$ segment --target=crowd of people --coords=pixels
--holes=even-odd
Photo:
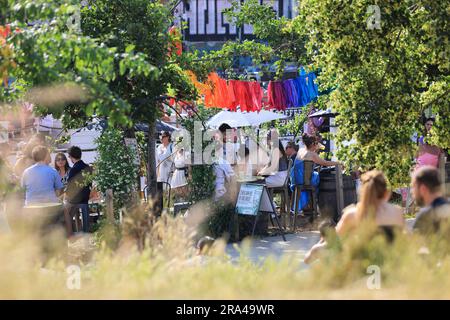
[[[293,141],[288,141],[284,147],[276,129],[270,129],[263,144],[255,143],[257,149],[250,152],[249,141],[240,141],[235,129],[226,124],[222,124],[213,136],[215,147],[215,159],[213,166],[215,177],[215,192],[214,199],[218,200],[226,195],[233,199],[231,189],[235,189],[236,177],[259,178],[257,182],[265,184],[267,188],[276,188],[283,187],[287,180],[291,185],[291,189],[297,184],[302,182],[296,180],[292,172],[303,174],[303,161],[311,161],[320,166],[331,166],[340,165],[340,163],[323,159],[319,156],[319,152],[324,148],[320,141],[320,137],[306,133],[302,134],[302,149]],[[156,149],[157,181],[163,183],[165,188],[170,187],[176,194],[180,191],[187,192],[188,160],[189,154],[181,147],[172,142],[170,132],[162,132],[160,137],[161,143]],[[317,187],[319,181],[315,175],[313,182]],[[315,171],[314,175],[319,174]],[[301,206],[306,205],[302,202]]]
[[[318,243],[313,246],[305,256],[304,263],[310,263],[319,258],[322,252],[328,248],[332,239],[340,239],[353,234],[365,225],[370,224],[375,225],[378,232],[385,236],[388,243],[393,241],[397,232],[411,232],[406,225],[402,208],[389,202],[392,193],[388,190],[388,182],[382,171],[372,170],[361,175],[359,193],[359,200],[357,204],[345,208],[337,225],[332,221],[324,220],[319,227],[321,237]],[[444,183],[441,179],[438,171],[439,157],[445,151],[427,142],[430,137],[434,119],[428,117],[424,122],[424,133],[417,138],[418,151],[416,157],[416,163],[411,175],[411,187],[401,189],[406,206],[407,213],[412,201],[421,208],[416,215],[412,228],[412,232],[420,234],[428,238],[441,232],[449,232],[446,228],[450,223],[450,202],[444,195]]]
[[[361,178],[362,182],[358,203],[344,209],[342,216],[335,227],[332,222],[324,221],[319,228],[321,236],[320,241],[312,247],[305,257],[305,263],[310,263],[319,258],[328,247],[331,238],[345,238],[355,233],[361,228],[369,224],[376,227],[376,231],[385,236],[388,243],[392,242],[398,232],[408,232],[402,210],[399,206],[389,203],[390,193],[387,187],[387,180],[382,172],[378,170],[372,170],[363,174]],[[443,193],[443,183],[440,179],[439,172],[435,167],[426,165],[419,168],[413,173],[411,181],[411,188],[414,199],[421,208],[416,217],[411,231],[430,238],[441,233],[449,232],[450,220],[450,203]]]
[[[269,188],[283,186],[289,173],[291,186],[302,181],[296,181],[299,176],[303,177],[304,162],[309,161],[318,166],[342,166],[341,162],[325,160],[319,156],[322,146],[317,136],[306,133],[302,135],[302,145],[301,149],[292,141],[288,142],[285,147],[280,141],[275,130],[270,130],[267,135],[267,160],[264,166],[259,166],[250,160],[250,151],[244,144],[235,147],[236,141],[233,135],[227,137],[225,133],[231,127],[224,125],[217,132],[215,136],[216,143],[216,154],[224,154],[214,163],[215,181],[215,200],[220,199],[233,193],[233,186],[237,174],[248,176],[264,176],[264,180],[256,181],[264,184]],[[322,238],[306,255],[305,262],[310,263],[320,257],[323,251],[329,248],[331,238],[340,239],[353,235],[367,223],[375,225],[377,233],[385,236],[388,243],[392,242],[398,232],[407,232],[407,227],[403,210],[400,206],[390,203],[392,195],[387,179],[382,171],[374,169],[360,175],[359,201],[355,204],[345,208],[337,224],[330,220],[324,220],[319,229]],[[443,183],[440,179],[437,163],[423,163],[418,160],[412,175],[410,191],[414,200],[421,209],[417,214],[415,222],[412,228],[414,232],[427,236],[437,234],[441,229],[442,225],[450,221],[450,203],[444,196],[442,189]],[[245,160],[239,165],[234,166],[230,160],[230,152],[234,153],[231,158],[243,155]],[[319,174],[316,170],[312,172],[311,184],[315,186],[319,184]],[[309,199],[305,197],[299,204],[301,207],[299,211],[308,203]],[[419,156],[424,153],[424,149],[419,149]],[[291,162],[291,172],[288,172],[289,164]],[[421,137],[422,145],[427,145]],[[243,152],[236,151],[244,149]]]
[[[319,166],[331,166],[342,165],[338,162],[325,160],[318,155],[324,146],[320,142],[320,137],[306,133],[302,134],[302,149],[294,141],[288,141],[285,147],[279,138],[276,128],[268,131],[266,143],[268,147],[266,158],[258,154],[259,158],[256,162],[249,161],[249,151],[245,147],[245,160],[241,168],[237,167],[240,175],[249,176],[264,177],[264,179],[256,181],[263,184],[268,188],[277,188],[284,187],[287,182],[291,192],[296,185],[304,183],[298,178],[303,176],[303,161],[310,161]],[[216,186],[216,191],[219,187],[222,192],[216,193],[217,198],[224,194],[226,187],[224,182],[230,183],[230,178],[234,176],[234,171],[227,160],[221,159],[216,166],[216,176],[219,175],[221,179]],[[316,186],[319,184],[318,172],[314,172],[311,183]],[[306,204],[308,198],[306,193],[304,199],[300,204],[300,211]],[[263,148],[258,148],[259,154]],[[224,181],[223,176],[227,178]]]
[[[83,232],[89,232],[89,210],[88,205],[92,186],[88,178],[92,171],[91,167],[82,161],[82,150],[76,146],[69,147],[67,154],[60,152],[56,153],[53,163],[48,145],[42,134],[36,134],[27,143],[23,142],[19,144],[15,164],[9,166],[13,177],[11,183],[19,185],[24,190],[23,203],[24,208],[57,203],[63,207],[61,212],[67,236],[71,237],[74,233],[73,218],[81,211]],[[306,133],[302,134],[302,148],[291,140],[284,146],[279,139],[277,130],[271,128],[266,136],[265,149],[258,146],[257,153],[263,152],[265,157],[261,164],[250,160],[251,155],[247,144],[238,140],[236,134],[229,135],[230,130],[235,133],[231,127],[225,124],[219,128],[214,136],[216,154],[223,155],[214,161],[215,187],[214,199],[236,196],[236,176],[259,177],[258,183],[264,183],[267,188],[275,188],[283,186],[289,178],[291,187],[303,183],[304,163],[307,161],[319,166],[341,166],[340,162],[325,160],[318,155],[322,147],[319,137]],[[337,237],[346,237],[359,228],[364,221],[372,221],[390,242],[396,233],[406,229],[403,208],[390,203],[391,193],[388,188],[388,182],[382,171],[373,170],[360,175],[359,202],[344,209],[337,225],[330,221],[326,221],[320,226],[321,240],[307,254],[305,262],[310,262],[319,257],[321,252],[327,248],[327,235],[332,234]],[[427,140],[433,120],[427,118],[424,135],[417,140],[419,150],[409,191],[418,206],[423,207],[416,216],[414,230],[422,234],[438,233],[442,222],[450,219],[450,204],[444,196],[437,166],[437,160],[442,150],[428,144]],[[165,183],[179,194],[187,194],[189,153],[177,144],[173,144],[170,132],[163,132],[160,137],[161,142],[156,151],[157,176],[158,182]],[[320,179],[318,172],[312,171],[310,184],[317,187]],[[299,204],[299,213],[309,202],[308,194],[302,195]],[[243,161],[236,161],[238,157],[244,157]]]
[[[56,214],[61,218],[54,221],[61,222],[61,226],[65,226],[66,233],[69,238],[74,234],[74,216],[77,220],[77,215],[81,210],[83,232],[89,232],[90,228],[89,221],[89,210],[88,206],[92,185],[89,181],[89,175],[92,171],[91,167],[82,161],[82,150],[74,145],[67,150],[68,158],[62,151],[56,154],[52,165],[51,153],[44,135],[36,134],[27,142],[21,142],[18,147],[15,164],[9,164],[5,158],[3,165],[8,168],[10,173],[8,179],[11,190],[16,184],[18,188],[16,200],[22,203],[22,207],[26,210],[49,207],[59,204],[61,209]],[[7,220],[11,223],[18,221],[17,216]],[[72,165],[70,167],[69,158]]]

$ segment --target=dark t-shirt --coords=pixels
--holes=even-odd
[[[90,166],[86,164],[81,160],[75,163],[68,173],[67,179],[66,198],[69,203],[74,204],[86,204],[89,202],[89,198],[91,187],[91,183],[86,183],[86,176],[92,172],[92,170]]]
[[[294,154],[290,156],[290,158],[292,161],[292,166],[294,164],[297,156],[297,153],[294,153]]]
[[[426,207],[419,211],[416,218],[413,228],[423,234],[427,234],[434,233],[438,232],[440,228],[443,221],[450,221],[450,203],[443,197],[439,197],[432,202],[430,206]]]

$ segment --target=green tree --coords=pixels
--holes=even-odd
[[[188,182],[190,191],[188,199],[193,203],[207,199],[211,199],[214,193],[214,188],[215,176],[213,166],[208,164],[194,164],[191,168],[190,179],[189,177]],[[197,116],[183,119],[182,123],[184,127],[189,133],[192,138],[191,141],[191,150],[194,150],[195,124],[196,121],[203,121],[207,119],[217,112],[217,110],[211,109],[207,109],[200,105],[197,112]],[[202,144],[202,152],[208,143]],[[202,131],[202,139],[206,133],[206,131]]]
[[[98,156],[94,166],[95,170],[94,179],[100,191],[104,193],[109,189],[113,190],[116,214],[120,208],[125,207],[131,202],[132,193],[136,187],[136,183],[138,175],[138,169],[134,163],[133,152],[129,147],[124,144],[123,139],[123,133],[120,129],[114,128],[108,128],[103,133],[96,141],[98,152]]]
[[[310,36],[307,43],[308,57],[322,70],[320,81],[326,87],[339,87],[330,94],[330,102],[339,114],[336,119],[339,126],[337,137],[341,156],[349,162],[355,162],[365,168],[376,167],[385,171],[395,186],[408,182],[411,163],[416,150],[414,142],[411,138],[420,125],[421,114],[427,106],[431,106],[438,115],[435,133],[435,141],[445,148],[450,148],[449,104],[443,88],[448,91],[448,61],[442,55],[448,46],[448,38],[443,31],[448,24],[449,2],[415,1],[392,2],[388,1],[377,1],[380,11],[380,29],[368,28],[367,21],[371,15],[367,8],[373,3],[366,1],[340,2],[307,0],[299,2],[301,15],[297,18],[298,30],[308,30]],[[356,141],[354,145],[344,146],[342,141]],[[424,97],[433,96],[424,103]]]
[[[1,101],[10,105],[25,97],[28,90],[34,87],[58,85],[62,83],[75,84],[82,90],[86,99],[79,99],[53,104],[42,103],[39,97],[26,96],[36,104],[35,113],[44,115],[51,113],[58,117],[64,115],[63,120],[67,128],[82,125],[93,116],[106,117],[112,124],[119,123],[130,123],[127,113],[131,110],[131,105],[108,87],[108,83],[113,81],[121,74],[135,75],[139,74],[154,78],[158,76],[158,70],[146,60],[145,55],[141,53],[119,52],[115,47],[108,47],[94,39],[80,34],[68,22],[79,11],[79,3],[72,1],[8,1],[9,6],[6,12],[6,21],[13,31],[7,39],[14,47],[14,59],[17,65],[10,74],[15,80],[12,86],[2,89]],[[116,63],[125,66],[120,70],[115,68]]]
[[[276,17],[267,7],[254,0],[249,0],[243,5],[236,1],[228,14],[239,24],[248,23],[253,25],[258,42],[263,39],[279,59],[280,71],[285,61],[292,61],[320,70],[319,81],[322,90],[336,89],[329,94],[328,102],[339,114],[336,119],[339,129],[336,137],[339,149],[338,156],[349,164],[353,163],[365,169],[376,167],[385,171],[394,185],[404,185],[409,179],[409,173],[416,150],[412,137],[415,132],[422,131],[420,120],[424,110],[430,108],[437,116],[430,140],[443,148],[450,148],[450,121],[448,41],[449,1],[376,1],[380,12],[380,30],[367,24],[374,13],[370,9],[374,2],[361,0],[354,1],[304,0],[299,1],[299,15],[291,20]],[[346,141],[354,141],[350,145],[342,143]]]
[[[161,102],[169,86],[177,96],[188,99],[196,97],[195,90],[179,65],[181,58],[167,52],[174,45],[173,40],[168,31],[173,17],[169,6],[155,1],[134,0],[122,1],[90,1],[88,5],[80,9],[79,0],[42,1],[19,0],[21,1],[8,1],[8,8],[5,12],[7,22],[13,27],[19,27],[21,31],[13,33],[8,39],[14,44],[14,58],[18,66],[10,75],[16,79],[13,86],[2,89],[1,101],[6,102],[10,105],[25,97],[26,90],[38,86],[49,86],[62,83],[77,84],[81,89],[83,98],[76,101],[63,101],[56,105],[49,105],[38,99],[34,101],[36,113],[44,115],[50,113],[56,116],[63,116],[63,122],[66,127],[78,127],[83,125],[94,116],[106,118],[111,126],[117,125],[126,128],[137,122],[145,122],[149,124],[149,138],[148,149],[150,190],[156,191],[155,148],[155,122],[160,114]],[[77,29],[78,18],[80,23]]]
[[[101,0],[92,2],[90,6],[83,9],[82,14],[82,28],[84,33],[103,42],[110,47],[116,47],[120,50],[135,51],[144,54],[148,62],[156,66],[159,72],[159,78],[153,78],[141,75],[131,76],[125,74],[109,84],[111,89],[132,105],[131,111],[128,115],[132,122],[144,122],[149,124],[148,142],[147,169],[149,189],[152,195],[155,195],[156,187],[155,140],[156,131],[155,122],[161,112],[161,97],[167,93],[170,87],[171,93],[179,98],[192,99],[196,97],[196,93],[188,78],[178,64],[179,59],[176,54],[169,54],[169,50],[174,53],[174,37],[169,34],[169,29],[173,21],[169,5],[165,5],[156,1],[135,0],[121,1],[113,1]],[[127,66],[119,64],[119,69],[121,70]]]

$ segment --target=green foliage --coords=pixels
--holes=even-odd
[[[146,164],[148,163],[147,140],[144,132],[137,132],[135,133],[137,142],[139,157],[141,160],[141,171],[142,173],[146,172]]]
[[[307,31],[310,35],[307,46],[308,54],[312,62],[321,68],[320,82],[326,88],[338,86],[330,95],[330,102],[339,115],[336,119],[339,129],[337,136],[339,148],[339,157],[345,159],[348,164],[355,163],[366,169],[376,167],[385,171],[393,184],[397,186],[408,182],[411,164],[415,151],[414,142],[411,138],[420,125],[419,121],[425,106],[421,101],[421,97],[431,95],[436,99],[438,90],[432,93],[435,81],[448,83],[444,76],[448,73],[448,61],[430,58],[429,54],[440,54],[448,43],[438,25],[433,32],[417,31],[426,26],[426,21],[440,21],[443,25],[448,24],[448,12],[445,5],[440,5],[442,12],[428,9],[435,6],[428,1],[393,3],[389,1],[378,1],[377,5],[381,8],[381,30],[367,28],[366,23],[368,17],[367,6],[372,4],[367,1],[355,1],[350,4],[344,4],[333,1],[311,1],[301,1],[299,10],[300,15],[296,20],[299,30]],[[449,131],[435,131],[435,141],[445,148],[450,147]],[[439,113],[440,123],[435,129],[442,128],[442,118],[448,117],[449,112],[447,99],[447,106],[437,106],[434,110]],[[342,141],[355,141],[354,145],[344,146]],[[443,42],[434,42],[434,38],[441,38]],[[429,71],[430,68],[436,71],[432,75]],[[440,99],[438,104],[446,102]]]
[[[190,191],[189,196],[189,200],[194,202],[206,199],[210,199],[214,192],[214,184],[215,178],[213,166],[204,164],[202,165],[196,165],[192,166],[190,179],[189,177],[188,182]]]
[[[131,55],[135,52],[145,55],[147,61],[158,68],[158,78],[153,78],[144,73],[139,73],[139,67],[131,69],[137,74],[124,74],[127,67],[125,63],[119,64],[120,77],[110,84],[111,89],[134,106],[130,115],[133,121],[142,121],[146,122],[155,120],[159,113],[157,99],[166,93],[169,85],[175,90],[175,94],[180,98],[195,96],[194,89],[182,71],[174,61],[170,61],[168,53],[169,44],[173,40],[168,31],[173,19],[168,8],[159,2],[151,2],[143,0],[115,1],[100,0],[93,2],[89,8],[84,8],[82,12],[82,28],[84,33],[103,42],[109,47],[115,47],[126,55]]]
[[[16,26],[22,31],[12,34],[8,39],[14,46],[14,58],[18,65],[10,75],[17,80],[12,87],[2,91],[1,101],[11,104],[23,96],[29,88],[37,86],[71,83],[79,85],[88,99],[56,106],[42,105],[36,102],[36,113],[44,115],[50,113],[57,117],[63,115],[63,123],[70,127],[78,127],[94,116],[108,118],[110,124],[129,125],[138,121],[154,121],[159,113],[158,100],[161,95],[165,94],[169,83],[179,97],[191,98],[196,96],[196,92],[180,68],[176,66],[177,61],[171,61],[167,53],[172,37],[167,32],[173,18],[168,8],[159,2],[150,2],[142,0],[124,1],[96,1],[81,9],[81,30],[70,27],[69,20],[76,16],[79,9],[79,1],[74,0],[56,1],[40,1],[21,0],[9,1],[5,14],[13,30]],[[36,22],[33,27],[26,26],[28,21]]]
[[[13,180],[11,176],[12,174],[12,169],[5,160],[6,156],[5,155],[5,159],[3,159],[4,155],[0,153],[0,198],[2,202],[6,196],[10,193],[16,191],[17,187],[13,182]]]
[[[47,86],[62,83],[76,84],[84,91],[88,99],[73,102],[67,105],[41,105],[37,103],[36,113],[44,115],[50,113],[57,117],[64,115],[63,121],[66,126],[78,126],[93,116],[103,116],[108,118],[111,124],[118,123],[125,125],[132,124],[128,116],[132,109],[129,103],[114,91],[108,84],[113,82],[120,76],[143,76],[154,79],[158,76],[157,69],[149,63],[147,57],[142,53],[123,52],[114,47],[109,47],[95,39],[79,34],[74,28],[69,28],[67,23],[69,19],[79,9],[79,1],[60,1],[54,2],[21,0],[23,1],[10,1],[8,22],[14,27],[20,28],[20,32],[13,33],[9,40],[14,44],[15,58],[18,66],[10,75],[17,79],[10,90],[15,95],[5,95],[0,98],[10,103],[24,95],[29,88],[37,86]],[[35,21],[33,28],[26,25],[28,21]],[[19,87],[15,85],[24,82],[25,86]],[[121,65],[120,70],[114,66]]]
[[[234,216],[235,212],[235,204],[221,200],[210,205],[212,214],[208,216],[205,220],[200,226],[200,235],[207,235],[217,239],[222,237],[230,231],[230,223]]]
[[[227,41],[220,50],[204,53],[200,58],[200,53],[197,51],[186,54],[187,60],[182,61],[182,65],[195,73],[202,82],[210,72],[220,69],[225,71],[230,79],[245,79],[245,75],[233,73],[233,68],[238,57],[252,57],[253,63],[260,66],[263,70],[269,62],[274,58],[274,50],[266,45],[258,42],[247,40],[241,41],[243,42]]]
[[[257,39],[267,42],[266,50],[273,51],[271,59],[275,58],[279,58],[278,73],[282,73],[285,61],[304,62],[305,54],[305,42],[307,37],[293,28],[293,21],[283,17],[278,17],[269,3],[261,5],[258,0],[249,0],[242,3],[238,1],[233,1],[230,9],[226,10],[227,17],[241,27],[245,24],[249,24],[253,26],[253,32]]]
[[[98,157],[94,165],[95,169],[94,179],[98,186],[99,191],[104,193],[109,189],[113,189],[114,199],[114,207],[116,211],[125,206],[130,202],[131,194],[135,190],[138,176],[137,168],[133,161],[134,156],[132,150],[124,144],[123,137],[123,133],[120,129],[109,128],[96,140],[98,153]]]
[[[292,119],[290,119],[285,123],[281,120],[277,120],[275,123],[275,128],[277,128],[281,136],[289,134],[293,134],[293,140],[295,141],[297,137],[302,136],[304,124],[308,121],[308,117],[309,109],[305,107],[299,114],[295,114]]]
[[[89,1],[89,5],[81,8],[79,0],[44,1],[19,0],[21,1],[8,1],[8,21],[13,28],[17,26],[21,29],[21,33],[15,33],[8,39],[14,46],[14,58],[18,65],[11,74],[16,80],[13,86],[0,96],[0,101],[9,106],[20,99],[29,98],[24,95],[29,89],[38,86],[47,86],[56,91],[55,84],[63,83],[81,88],[83,98],[72,101],[59,101],[55,106],[28,99],[25,99],[35,105],[34,111],[38,115],[52,114],[56,117],[62,116],[64,127],[80,127],[93,117],[102,117],[107,119],[109,125],[124,128],[138,122],[152,123],[159,117],[161,102],[169,87],[178,98],[196,99],[197,93],[178,63],[182,59],[168,52],[176,38],[168,33],[173,20],[173,15],[169,7],[158,1],[135,0],[117,1],[98,0]],[[73,27],[69,21],[79,18],[79,28]],[[34,27],[26,26],[29,21],[35,22]],[[149,179],[149,184],[154,191],[153,180]],[[152,162],[152,176],[155,176],[155,170]]]
[[[200,164],[191,166],[191,174],[188,180],[188,184],[190,192],[189,195],[189,201],[195,202],[206,199],[211,199],[214,192],[214,185],[215,177],[213,167],[212,165],[204,164]],[[218,110],[207,109],[200,105],[197,111],[198,117],[192,117],[183,119],[182,124],[189,133],[191,137],[194,137],[194,121],[203,121],[213,115]],[[194,138],[191,141],[191,150],[194,150]],[[202,147],[206,147],[206,143],[204,143]],[[201,133],[205,135],[205,132]]]
[[[381,11],[381,29],[367,28],[368,6],[375,3],[368,1],[303,0],[299,2],[298,16],[291,20],[276,17],[271,10],[252,0],[241,4],[236,0],[228,14],[239,24],[247,23],[253,25],[257,39],[267,41],[268,47],[264,51],[272,51],[279,60],[279,70],[288,61],[306,65],[320,70],[319,80],[322,91],[336,88],[327,98],[325,107],[331,106],[339,115],[336,119],[339,129],[336,139],[338,143],[338,157],[346,162],[348,169],[352,164],[365,169],[376,167],[384,171],[394,186],[405,185],[409,180],[409,174],[416,149],[412,136],[416,132],[422,132],[421,115],[429,107],[437,116],[430,141],[445,149],[450,147],[450,121],[448,39],[449,1],[436,2],[431,0],[394,2],[390,1],[376,1]]]

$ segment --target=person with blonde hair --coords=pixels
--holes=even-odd
[[[392,230],[396,227],[403,229],[405,225],[403,214],[401,208],[388,202],[391,194],[387,187],[388,183],[382,171],[376,170],[372,170],[361,175],[360,199],[356,206],[352,206],[345,208],[342,216],[336,228],[337,234],[340,236],[348,234],[362,223],[366,221],[372,221],[380,229],[384,230],[388,237],[392,239]]]
[[[52,168],[48,165],[49,150],[44,146],[37,146],[33,148],[32,155],[35,164],[25,170],[22,176],[21,185],[25,190],[25,205],[28,205],[40,203],[60,203],[59,197],[63,190],[63,185],[60,177],[56,170]]]

